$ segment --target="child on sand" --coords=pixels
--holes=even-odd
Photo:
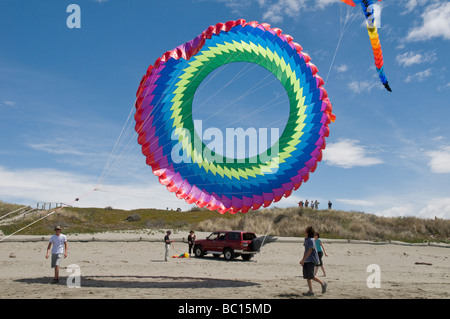
[[[323,244],[320,238],[320,234],[317,232],[316,231],[314,236],[315,240],[315,244],[319,259],[319,264],[316,265],[314,275],[316,275],[319,267],[321,267],[323,274],[324,277],[326,277],[326,273],[324,268],[322,259],[323,255],[328,256],[326,252]]]
[[[308,226],[305,230],[306,237],[304,242],[305,250],[303,257],[299,264],[303,266],[303,278],[307,280],[309,290],[307,293],[303,293],[304,296],[315,296],[312,288],[312,280],[318,282],[322,287],[322,293],[326,293],[327,284],[318,278],[314,274],[315,267],[319,262],[318,254],[315,247],[314,238],[315,231],[312,226]]]

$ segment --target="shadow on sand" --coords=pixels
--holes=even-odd
[[[193,288],[237,288],[255,286],[260,284],[252,282],[237,280],[220,279],[197,277],[183,277],[161,276],[135,276],[113,275],[111,276],[81,276],[80,286],[84,288],[128,288],[167,289],[174,288],[178,289]],[[15,282],[30,284],[48,284],[53,285],[66,286],[68,277],[60,277],[60,282],[54,285],[52,277],[37,277],[35,278],[24,278],[15,280]]]

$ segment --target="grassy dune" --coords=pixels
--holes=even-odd
[[[260,235],[265,234],[276,236],[304,237],[303,229],[310,224],[325,238],[352,239],[380,241],[395,240],[407,242],[419,242],[428,241],[450,243],[450,220],[436,219],[422,219],[414,217],[381,217],[360,212],[352,212],[333,210],[314,210],[307,208],[300,209],[296,207],[263,209],[245,214],[221,214],[204,209],[195,209],[185,212],[181,212],[152,209],[143,209],[128,211],[109,208],[64,208],[29,227],[21,231],[20,234],[48,235],[53,233],[53,227],[57,224],[63,227],[65,233],[91,233],[118,230],[147,230],[170,229],[208,231],[231,229],[236,229],[253,231]],[[6,235],[10,234],[48,213],[47,211],[42,211],[20,219],[13,224],[7,225],[0,225],[0,229]],[[0,217],[9,212],[20,207],[20,205],[7,204],[0,202]],[[138,217],[136,221],[126,220],[131,216]]]
[[[315,210],[306,208],[300,209],[295,207],[281,209],[277,208],[267,209],[241,216],[238,218],[225,220],[221,219],[203,220],[196,228],[200,230],[207,230],[213,227],[252,230],[260,234],[269,234],[277,236],[304,237],[304,229],[311,224],[320,234],[324,238],[352,239],[378,241],[395,240],[409,242],[417,242],[430,241],[450,243],[450,220],[436,219],[421,219],[414,217],[381,217],[360,212],[352,212],[333,210]]]

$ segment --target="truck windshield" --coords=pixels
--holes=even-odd
[[[219,233],[218,232],[214,232],[210,234],[207,238],[209,240],[213,240],[217,239]]]

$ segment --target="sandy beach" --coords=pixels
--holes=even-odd
[[[328,255],[324,260],[327,276],[323,277],[320,269],[317,275],[328,283],[328,291],[323,295],[318,284],[314,282],[315,297],[304,297],[301,293],[307,291],[306,281],[302,277],[299,262],[303,253],[303,238],[279,238],[261,248],[261,252],[248,262],[239,258],[230,262],[207,255],[203,258],[171,258],[168,262],[164,262],[163,232],[151,234],[131,232],[81,235],[68,235],[69,256],[63,260],[59,284],[52,284],[53,271],[50,267],[50,260],[45,259],[46,250],[49,236],[13,236],[0,241],[0,299],[61,299],[72,298],[93,299],[130,298],[163,299],[168,298],[185,299],[301,299],[306,298],[331,299],[409,299],[413,298],[450,299],[450,248],[443,245],[428,245],[386,244],[363,242],[353,242],[322,239]],[[175,231],[170,238],[176,240],[171,255],[178,255],[188,251],[188,245],[182,241],[189,234]],[[376,281],[367,281],[375,275],[367,270],[369,265],[379,265],[380,287],[369,288]],[[197,238],[204,238],[210,233],[197,233]],[[78,283],[80,288],[70,288]],[[79,273],[79,282],[74,278]]]

